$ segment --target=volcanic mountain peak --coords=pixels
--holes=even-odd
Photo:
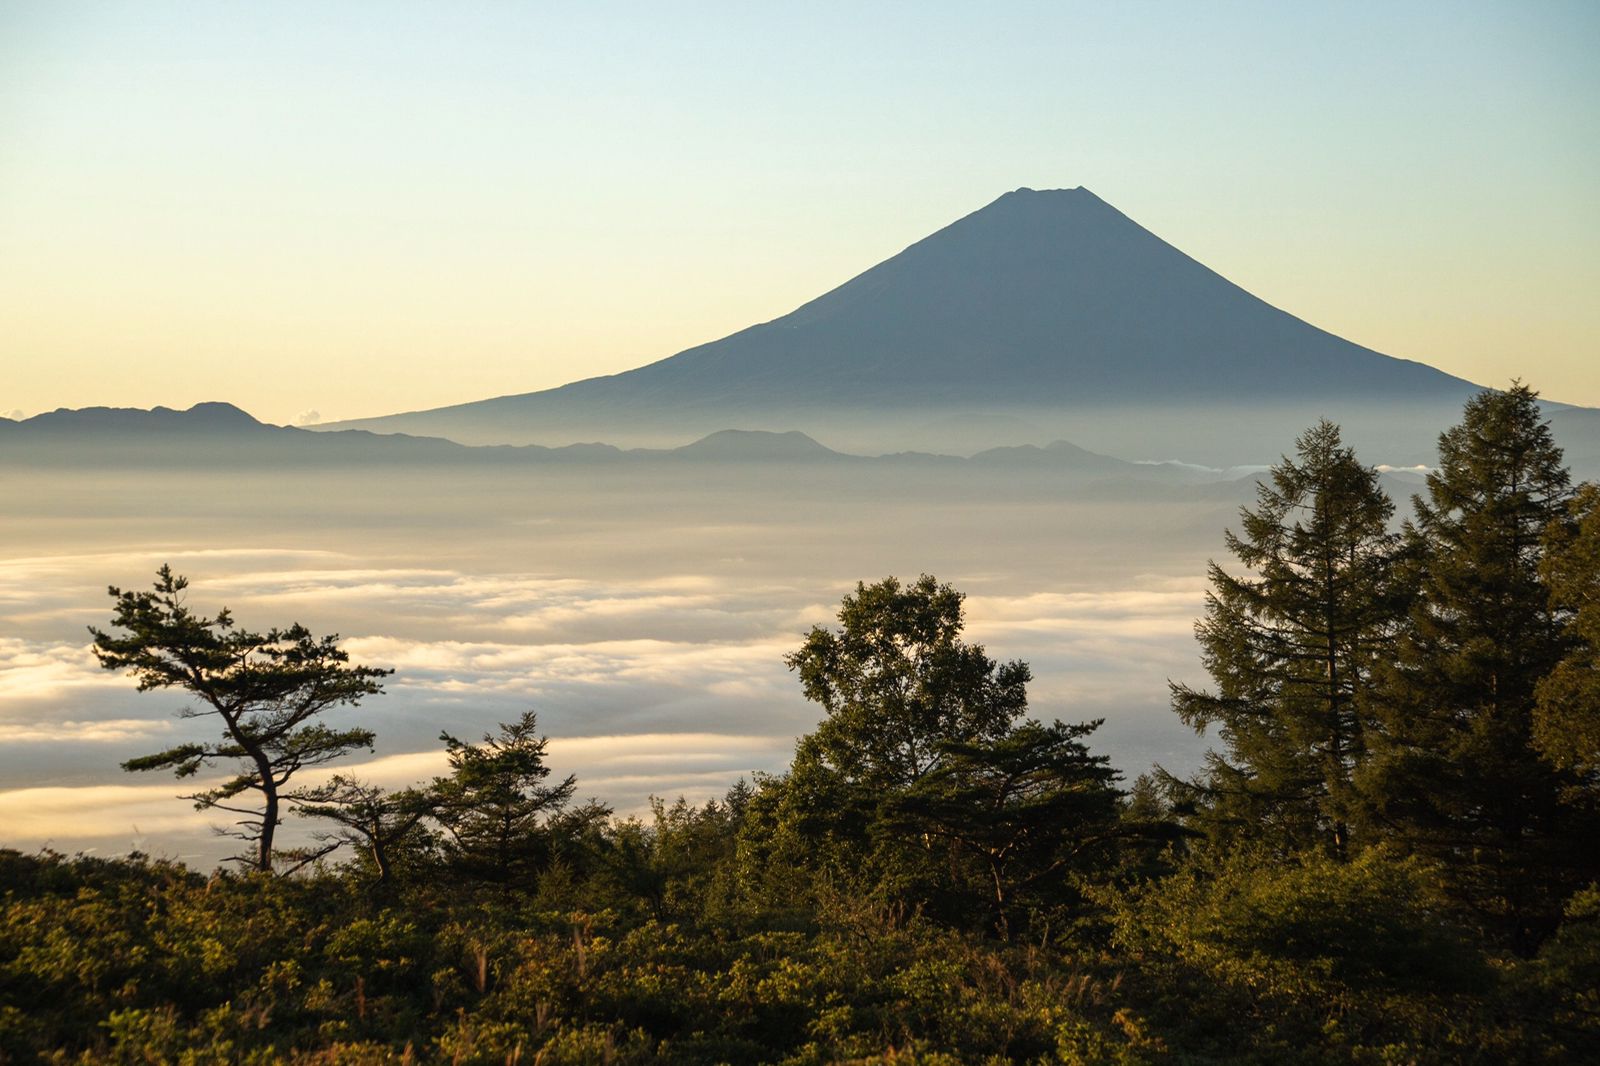
[[[851,427],[928,424],[949,414],[1035,417],[1055,433],[1077,435],[1070,420],[1089,411],[1173,405],[1422,401],[1455,408],[1475,387],[1422,364],[1395,359],[1343,340],[1261,301],[1153,235],[1085,188],[1051,190],[1015,189],[786,315],[633,370],[540,392],[343,425],[440,435],[460,440],[561,443],[576,439],[676,443],[728,426],[799,428],[847,443],[858,440]],[[920,439],[909,446],[938,448],[941,442]]]

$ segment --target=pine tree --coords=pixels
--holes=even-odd
[[[1171,782],[1198,800],[1213,830],[1231,825],[1290,849],[1321,845],[1338,857],[1349,852],[1352,817],[1351,774],[1366,755],[1371,677],[1401,612],[1394,572],[1396,536],[1388,526],[1394,507],[1381,488],[1377,471],[1360,464],[1334,424],[1323,421],[1298,437],[1296,459],[1284,458],[1258,487],[1256,507],[1241,509],[1241,533],[1226,533],[1227,547],[1254,575],[1236,577],[1212,562],[1205,617],[1195,625],[1204,664],[1216,685],[1213,692],[1172,684],[1174,710],[1200,733],[1215,724],[1225,751],[1209,753],[1207,773],[1197,782]]]
[[[435,781],[431,793],[432,817],[447,831],[446,852],[469,875],[506,885],[537,871],[550,856],[545,823],[564,809],[576,790],[576,779],[570,775],[554,785],[545,783],[551,772],[544,761],[548,738],[538,735],[534,712],[525,712],[515,723],[502,723],[498,735],[485,734],[482,744],[469,744],[442,732],[452,773]]]
[[[1533,726],[1537,688],[1570,646],[1563,617],[1554,607],[1540,568],[1548,529],[1568,522],[1569,475],[1531,389],[1516,383],[1506,392],[1487,391],[1467,402],[1462,423],[1440,436],[1438,469],[1427,478],[1427,497],[1414,499],[1415,518],[1405,529],[1418,578],[1418,592],[1386,679],[1382,727],[1374,741],[1379,753],[1360,783],[1373,815],[1410,848],[1442,864],[1457,895],[1516,950],[1530,953],[1559,920],[1560,908],[1591,860],[1571,854],[1581,820],[1562,802],[1563,776],[1534,749]]]
[[[364,728],[331,728],[318,720],[324,713],[383,691],[379,680],[393,671],[350,664],[335,635],[316,638],[300,624],[260,633],[239,629],[226,608],[210,619],[193,612],[186,603],[187,580],[163,564],[151,592],[126,592],[114,587],[108,589],[116,604],[112,623],[122,634],[90,628],[97,658],[104,669],[125,671],[137,678],[139,690],[178,689],[195,698],[199,707],[179,712],[184,719],[215,716],[224,726],[217,740],[188,742],[123,763],[129,772],[171,768],[179,778],[190,778],[217,761],[235,763],[238,773],[223,782],[187,796],[198,809],[224,811],[241,816],[224,834],[243,840],[249,849],[234,860],[265,874],[273,870],[275,832],[281,820],[284,787],[299,770],[328,763],[357,748],[372,748],[374,733]]]
[[[347,845],[364,851],[374,866],[379,884],[392,881],[396,859],[408,851],[413,840],[427,838],[423,823],[434,812],[435,798],[423,790],[411,788],[390,792],[381,787],[343,775],[336,775],[322,784],[289,792],[282,797],[301,816],[333,823],[336,829],[315,833],[319,846],[304,849],[304,859],[315,861]]]
[[[1092,754],[1085,740],[1102,722],[1067,725],[1058,720],[1047,726],[1029,719],[994,741],[942,743],[940,765],[902,792],[888,796],[885,805],[885,829],[907,833],[939,846],[949,859],[939,864],[953,877],[965,862],[978,874],[967,913],[990,909],[994,931],[1007,940],[1031,910],[1046,911],[1076,895],[1071,876],[1108,867],[1118,840],[1121,795],[1107,757]]]

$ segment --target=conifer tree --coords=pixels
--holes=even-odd
[[[336,828],[316,834],[321,846],[305,849],[307,859],[315,860],[347,845],[366,851],[381,884],[393,879],[395,859],[404,852],[413,838],[425,836],[422,822],[434,812],[435,798],[427,792],[413,787],[393,792],[344,775],[336,775],[319,785],[290,792],[283,797],[301,816],[333,823]]]
[[[1600,789],[1600,485],[1583,484],[1570,505],[1571,522],[1557,522],[1548,527],[1542,570],[1556,608],[1569,613],[1568,633],[1574,643],[1563,661],[1539,683],[1533,725],[1535,747],[1551,762],[1581,776],[1581,788]]]
[[[1029,719],[994,741],[943,742],[941,764],[906,790],[887,797],[884,828],[914,834],[931,844],[937,840],[949,857],[942,865],[953,873],[964,861],[973,864],[977,872],[976,901],[989,904],[995,931],[1005,940],[1018,928],[1019,911],[1056,904],[1072,894],[1071,875],[1105,868],[1117,841],[1121,794],[1108,758],[1092,754],[1084,740],[1102,723],[1065,724],[1058,720],[1048,726]]]
[[[1427,498],[1417,497],[1406,533],[1418,575],[1418,592],[1387,675],[1382,727],[1374,742],[1380,751],[1360,783],[1373,815],[1413,849],[1443,864],[1453,889],[1489,928],[1521,952],[1529,952],[1556,926],[1563,900],[1581,880],[1593,858],[1576,854],[1584,818],[1563,801],[1563,776],[1535,750],[1533,728],[1536,690],[1570,647],[1564,617],[1554,606],[1540,570],[1549,529],[1568,523],[1569,475],[1532,390],[1516,382],[1507,392],[1487,391],[1467,402],[1462,422],[1439,437],[1439,468],[1427,478]]]
[[[1204,663],[1216,686],[1211,692],[1172,684],[1174,710],[1199,732],[1215,724],[1225,751],[1209,753],[1207,771],[1199,782],[1171,782],[1198,799],[1213,827],[1240,825],[1282,847],[1321,846],[1342,857],[1350,847],[1353,769],[1366,757],[1372,673],[1401,612],[1394,574],[1396,535],[1388,528],[1394,507],[1381,488],[1377,471],[1360,463],[1332,423],[1323,421],[1298,437],[1296,458],[1284,458],[1258,487],[1256,506],[1241,509],[1241,533],[1226,533],[1228,550],[1253,573],[1236,577],[1212,562],[1205,617],[1195,625]]]
[[[538,734],[534,712],[525,712],[515,723],[502,723],[499,735],[485,734],[482,744],[470,744],[442,732],[452,773],[434,781],[431,799],[433,818],[447,831],[446,850],[463,870],[485,880],[506,884],[537,869],[548,852],[544,823],[567,807],[576,789],[576,778],[570,775],[554,785],[545,783],[551,772],[544,760],[548,739]]]
[[[236,776],[185,797],[202,810],[220,810],[241,816],[224,834],[243,840],[250,850],[235,860],[264,873],[272,871],[276,830],[281,820],[284,787],[299,770],[332,761],[357,748],[371,748],[374,734],[365,728],[333,728],[318,720],[326,712],[381,692],[380,681],[390,670],[350,664],[335,635],[317,638],[299,624],[262,633],[239,629],[226,608],[210,619],[193,612],[186,603],[187,580],[163,564],[151,592],[126,592],[113,586],[108,591],[116,602],[112,624],[120,633],[90,628],[97,657],[103,669],[125,671],[137,678],[139,690],[176,689],[190,694],[199,704],[179,712],[183,718],[216,717],[223,727],[216,740],[187,742],[122,764],[129,772],[171,768],[179,778],[190,778],[217,761],[235,763]]]

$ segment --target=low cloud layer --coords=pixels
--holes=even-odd
[[[108,582],[143,588],[163,561],[194,578],[189,603],[203,614],[228,606],[242,625],[259,629],[300,619],[320,631],[338,631],[354,661],[395,669],[384,694],[336,717],[377,731],[378,748],[339,767],[397,787],[443,772],[441,729],[469,741],[532,708],[551,739],[550,763],[557,773],[577,773],[581,793],[636,813],[651,795],[704,800],[753,771],[781,772],[797,736],[813,728],[821,711],[806,701],[783,661],[813,624],[831,624],[851,580],[796,571],[792,580],[750,574],[741,556],[701,556],[698,570],[629,578],[507,571],[502,557],[471,564],[416,566],[407,550],[339,551],[283,545],[181,551],[156,543],[151,548],[21,556],[0,563],[0,820],[9,846],[120,851],[140,847],[208,863],[227,851],[205,831],[211,820],[173,797],[186,789],[169,778],[126,775],[117,768],[127,758],[218,731],[215,719],[177,717],[188,702],[180,692],[136,693],[132,680],[101,670],[90,652],[86,626],[109,624]],[[999,572],[939,575],[967,589],[968,635],[999,659],[1023,658],[1033,666],[1032,713],[1041,718],[1107,719],[1096,744],[1131,774],[1159,759],[1179,770],[1194,765],[1200,746],[1165,708],[1165,679],[1196,676],[1192,626],[1203,601],[1203,580],[1159,574],[1136,575],[1117,585],[1031,582]],[[838,566],[873,581],[880,563],[866,558]]]
[[[46,847],[68,852],[117,853],[133,850],[204,864],[217,863],[233,852],[237,843],[215,833],[221,819],[215,812],[198,811],[178,794],[212,784],[209,779],[193,783],[99,784],[70,787],[38,787],[0,790],[0,824],[6,827],[4,846],[33,850]],[[579,779],[579,798],[601,798],[622,815],[646,815],[649,797],[685,797],[696,803],[723,795],[732,784],[755,770],[784,763],[793,744],[791,737],[701,733],[667,733],[550,738],[548,764]],[[393,789],[426,782],[449,771],[444,752],[436,750],[346,761],[338,766],[305,773],[296,783],[315,786],[336,771]],[[283,842],[288,845],[307,839],[313,825],[292,819],[287,823]]]

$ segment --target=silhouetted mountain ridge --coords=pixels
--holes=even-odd
[[[451,464],[465,465],[710,463],[750,465],[939,465],[1046,469],[1077,474],[1151,476],[1153,467],[1093,453],[1063,440],[1047,445],[995,449],[969,458],[921,452],[866,456],[837,451],[798,431],[722,430],[672,449],[620,449],[608,444],[584,443],[553,448],[535,445],[466,446],[446,439],[353,430],[321,432],[264,423],[227,403],[201,403],[183,412],[164,407],[62,409],[19,422],[0,420],[0,460],[37,464],[151,465],[160,467]]]
[[[183,411],[158,405],[152,409],[104,407],[62,408],[10,423],[11,427],[37,433],[71,433],[116,431],[159,434],[269,431],[283,428],[262,423],[232,403],[214,401],[198,403]]]

